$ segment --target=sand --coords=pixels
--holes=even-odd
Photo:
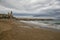
[[[19,23],[15,21],[9,22],[11,21],[0,21],[0,40],[60,40],[60,32],[57,32],[49,30],[38,28],[26,28],[22,26],[26,26],[28,25],[20,22],[21,23]]]

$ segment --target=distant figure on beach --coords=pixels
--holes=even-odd
[[[12,14],[12,11],[9,13],[8,11],[8,15],[11,20],[13,16]]]

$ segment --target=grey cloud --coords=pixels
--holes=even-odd
[[[60,1],[60,0],[56,0],[59,1]]]
[[[0,5],[2,5],[8,8],[12,8],[12,9],[20,10],[21,11],[22,10],[22,11],[31,12],[32,13],[34,12],[34,13],[37,12],[37,13],[40,13],[44,11],[45,12],[49,13],[48,11],[45,10],[49,10],[50,11],[53,10],[53,7],[54,9],[59,9],[56,6],[60,7],[60,2],[59,2],[60,0],[39,0],[39,1],[38,0],[36,2],[32,2],[31,4],[30,0],[0,0]],[[52,9],[50,10],[50,9]],[[54,12],[54,11],[52,13]],[[33,0],[32,1],[33,1]]]
[[[48,14],[53,17],[58,17],[59,16],[60,18],[60,9],[49,9],[47,10],[46,10],[43,12],[47,15]]]

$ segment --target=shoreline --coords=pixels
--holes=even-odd
[[[51,31],[46,29],[42,29],[38,28],[40,29],[36,28],[30,28],[20,27],[23,26],[29,26],[29,25],[21,22],[17,22],[16,20],[12,21],[12,25],[10,21],[10,24],[9,22],[5,22],[0,22],[0,27],[2,27],[6,27],[7,26],[8,27],[6,31],[3,31],[0,35],[0,40],[60,40],[60,32]],[[1,23],[2,23],[2,26],[1,25]],[[9,28],[11,29],[8,29]]]
[[[35,28],[40,29],[38,28],[43,29],[44,29],[52,31],[60,32],[60,29],[53,28],[45,27],[40,26],[41,24],[39,25],[32,23],[21,21],[20,22],[22,23],[28,25],[26,26],[31,26],[31,28]],[[44,24],[42,24],[42,25],[43,25]],[[53,27],[53,26],[52,25],[52,27]]]

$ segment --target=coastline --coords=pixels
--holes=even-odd
[[[60,32],[50,31],[51,30],[42,29],[38,28],[40,29],[36,28],[32,28],[34,27],[28,28],[26,28],[22,26],[27,26],[29,25],[21,22],[17,22],[16,20],[11,22],[7,21],[8,22],[4,21],[6,22],[0,22],[0,28],[2,23],[2,27],[3,25],[4,30],[7,26],[7,29],[2,32],[0,35],[0,40],[60,40]],[[5,27],[5,28],[4,28],[4,27]]]
[[[51,24],[45,24],[45,23],[37,23],[32,21],[20,21],[21,23],[26,24],[30,28],[46,29],[46,30],[55,31],[55,32],[60,32],[60,29],[57,28],[55,27],[54,29],[54,26],[51,25]],[[18,21],[19,22],[19,21]],[[30,26],[30,27],[29,26]]]

